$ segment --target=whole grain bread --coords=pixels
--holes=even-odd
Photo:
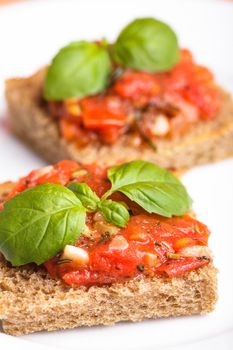
[[[65,284],[60,280],[52,279],[43,267],[30,264],[20,267],[12,267],[0,253],[0,318],[4,332],[14,335],[20,335],[43,330],[50,331],[84,326],[103,325],[110,325],[123,321],[140,321],[146,319],[207,313],[212,311],[217,299],[217,271],[212,263],[186,274],[182,277],[176,278],[159,277],[147,278],[136,278],[124,283],[116,283],[109,286],[93,286],[88,289],[84,287],[72,288]],[[2,184],[0,196],[5,195],[11,184],[7,183],[7,188]]]
[[[219,89],[222,102],[222,107],[217,117],[209,121],[201,121],[187,133],[185,135],[172,140],[158,140],[156,145],[157,149],[153,150],[147,144],[139,147],[132,146],[131,135],[122,136],[114,145],[110,146],[94,142],[82,148],[73,143],[68,142],[61,137],[57,122],[51,118],[42,99],[42,92],[43,84],[46,68],[39,71],[31,77],[22,79],[11,79],[6,82],[6,95],[9,111],[8,115],[12,130],[16,135],[46,159],[51,162],[55,162],[62,159],[73,159],[82,163],[92,163],[97,161],[103,165],[110,165],[126,161],[137,159],[141,159],[154,162],[166,168],[178,169],[189,168],[196,165],[220,160],[233,155],[233,101],[230,95],[220,88]]]

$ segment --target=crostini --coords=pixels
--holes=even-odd
[[[74,161],[67,160],[32,172],[15,183],[6,191],[2,188],[0,219],[0,316],[4,332],[14,335],[20,335],[43,330],[49,331],[82,326],[109,325],[122,321],[137,321],[154,318],[207,313],[212,311],[217,300],[216,273],[208,243],[209,231],[207,227],[196,219],[191,210],[191,200],[185,188],[174,175],[154,164],[143,161],[133,161],[108,169],[95,165],[82,165]]]
[[[11,79],[6,82],[6,94],[12,131],[49,161],[54,162],[63,159],[71,159],[84,163],[91,163],[97,160],[104,166],[137,159],[142,159],[159,164],[164,167],[181,169],[225,158],[233,155],[233,104],[231,96],[218,85],[209,69],[196,63],[189,50],[179,48],[176,34],[167,24],[152,18],[141,18],[133,21],[123,29],[114,43],[108,44],[105,40],[94,42],[81,41],[72,43],[61,49],[49,67],[44,68],[29,78]]]

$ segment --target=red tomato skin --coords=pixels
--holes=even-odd
[[[124,109],[123,105],[120,99],[116,96],[104,96],[106,97],[98,96],[93,96],[82,99],[80,103],[82,110],[82,117],[85,128],[98,129],[102,129],[108,127],[117,127],[119,128],[125,125],[126,121],[126,113]]]
[[[69,285],[75,287],[79,286],[83,286],[90,287],[94,285],[98,286],[109,285],[113,283],[121,283],[126,282],[129,278],[122,276],[107,275],[106,273],[102,273],[86,270],[84,270],[80,272],[78,271],[69,272],[65,274],[64,273],[63,280],[64,282]]]
[[[157,96],[160,92],[161,89],[157,76],[144,72],[128,71],[117,81],[114,87],[114,92],[121,97],[126,99],[130,99],[134,101],[139,100],[143,97],[145,102],[149,102],[152,97]]]
[[[184,258],[177,260],[172,260],[163,264],[157,268],[157,272],[160,273],[164,273],[168,275],[171,278],[179,277],[185,274],[198,268],[208,264],[210,260],[204,259],[193,258],[189,257],[191,258]]]

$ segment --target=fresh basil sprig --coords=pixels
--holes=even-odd
[[[33,262],[40,264],[54,256],[63,249],[65,245],[75,243],[84,228],[86,215],[84,208],[74,193],[65,187],[60,185],[50,183],[46,183],[33,188],[26,190],[8,201],[4,205],[4,210],[0,212],[0,250],[7,260],[11,262],[14,266],[17,266]]]
[[[103,215],[106,221],[117,226],[122,227],[126,226],[129,219],[129,212],[123,204],[116,202],[112,200],[100,199],[92,189],[85,183],[73,183],[68,186],[69,189],[73,191],[82,204],[86,209],[91,211],[95,211],[99,210]]]
[[[128,24],[120,33],[115,43],[112,47],[112,56],[116,62],[124,66],[143,71],[154,72],[164,71],[170,69],[173,65],[177,63],[179,56],[179,49],[176,35],[172,29],[165,23],[153,18],[139,18]]]
[[[44,97],[48,100],[62,100],[73,97],[77,98],[81,98],[88,95],[92,95],[101,92],[107,85],[111,68],[111,62],[109,54],[105,47],[103,47],[99,44],[91,42],[79,41],[70,44],[60,50],[53,60],[49,68],[45,79],[44,88]]]

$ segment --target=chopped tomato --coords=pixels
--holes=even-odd
[[[144,104],[149,102],[152,97],[156,96],[160,93],[161,87],[157,77],[149,73],[132,71],[128,71],[124,74],[123,74],[115,84],[114,89],[117,95],[121,96],[123,98],[130,99],[138,103]]]
[[[107,127],[121,127],[125,125],[126,121],[126,113],[122,104],[119,98],[115,96],[91,96],[93,97],[88,97],[81,100],[80,103],[82,110],[82,115],[83,123],[86,128],[101,129]]]
[[[64,185],[64,186],[73,181],[85,182],[99,195],[101,195],[109,189],[109,181],[106,176],[106,170],[96,165],[87,165],[82,167],[77,162],[69,160],[63,160],[54,165],[44,167],[40,169],[31,171],[27,176],[21,178],[9,194],[3,199],[6,201],[21,192],[28,188],[34,187],[43,183],[54,183]]]
[[[198,244],[198,242],[205,241],[208,236],[208,229],[203,225],[202,230],[196,232],[194,228],[197,225],[202,225],[194,219],[188,216],[177,218],[166,219],[157,215],[143,214],[139,214],[131,217],[127,226],[119,231],[113,238],[101,244],[92,241],[89,249],[87,240],[84,246],[89,252],[89,261],[87,265],[78,269],[74,269],[72,265],[66,264],[64,265],[45,264],[52,276],[58,276],[71,285],[101,285],[116,282],[120,282],[139,275],[154,275],[157,273],[165,273],[170,277],[176,277],[193,270],[208,263],[208,258],[204,257],[187,257],[180,255],[181,248]],[[92,231],[93,221],[87,223]],[[78,241],[76,246],[82,246],[83,242]]]
[[[126,276],[109,275],[104,272],[100,272],[85,270],[81,271],[74,271],[66,273],[63,277],[64,282],[72,286],[80,286],[84,285],[85,286],[102,285],[106,285],[114,283],[124,282],[128,280],[128,277]]]
[[[133,233],[134,235],[139,234],[146,234],[150,233],[155,241],[159,243],[163,241],[174,244],[177,240],[186,237],[188,237],[202,244],[207,244],[209,233],[208,228],[203,224],[199,222],[195,219],[187,215],[182,217],[162,218],[158,215],[140,214],[132,217],[128,224],[127,229],[127,233],[131,238]]]
[[[63,160],[59,162],[58,162],[55,166],[58,172],[63,172],[63,173],[67,172],[69,173],[75,170],[80,167],[77,163],[77,162],[70,160]]]
[[[71,119],[62,118],[59,122],[61,133],[65,139],[71,142],[79,143],[77,144],[80,146],[85,146],[89,144],[92,141],[96,140],[96,135],[92,132],[94,131],[84,129],[80,124],[80,121],[79,123],[75,122]]]
[[[202,119],[210,119],[214,117],[218,111],[220,106],[220,104],[218,96],[218,92],[215,87],[202,84],[190,84],[190,86],[185,90],[183,94],[185,98],[190,101],[193,105],[196,105],[199,109]]]
[[[189,215],[185,215],[182,217],[176,217],[165,219],[165,223],[166,222],[174,227],[179,230],[179,231],[183,237],[188,237],[200,243],[200,244],[207,245],[210,232],[207,226]]]
[[[92,251],[91,256],[91,269],[100,272],[111,275],[117,275],[117,276],[121,275],[126,276],[132,275],[136,270],[136,266],[139,259],[137,257],[137,251],[133,250],[130,246],[126,249],[112,249],[107,245],[101,245],[103,246],[96,247],[96,249]]]
[[[191,53],[185,49],[181,49],[179,62],[171,70],[161,73],[151,73],[126,69],[122,75],[111,81],[110,87],[100,94],[84,98],[80,100],[76,99],[61,101],[52,101],[48,103],[49,110],[52,116],[58,118],[61,132],[65,139],[71,142],[75,142],[81,147],[97,140],[108,145],[115,144],[122,135],[129,133],[132,140],[134,134],[139,137],[139,142],[144,142],[147,138],[152,144],[156,143],[157,138],[172,138],[185,133],[194,125],[202,120],[213,119],[217,114],[221,105],[220,101],[219,90],[212,74],[208,69],[195,63]]]
[[[210,119],[214,117],[217,113],[220,107],[220,104],[218,90],[216,85],[214,82],[214,78],[211,72],[205,67],[198,65],[193,62],[191,54],[186,50],[181,50],[181,56],[180,61],[167,75],[167,91],[172,92],[172,93],[177,92],[193,105],[197,107],[199,111],[199,118],[206,119]]]
[[[185,238],[181,238],[174,242],[174,247],[176,251],[178,251],[184,248],[189,247],[196,245],[197,242],[193,239],[188,237],[183,237]]]
[[[65,119],[61,119],[60,124],[60,126],[62,134],[66,140],[70,141],[74,141],[79,135],[79,130],[80,130],[79,126],[75,123],[69,120]]]
[[[184,65],[186,63],[188,65],[192,63],[193,62],[193,58],[191,52],[187,49],[181,49],[180,52],[180,63],[181,61]]]
[[[177,277],[181,276],[185,273],[189,272],[196,269],[209,263],[209,259],[203,259],[193,258],[189,257],[191,258],[182,258],[178,260],[172,260],[165,263],[159,267],[158,266],[157,271],[161,273],[165,273],[170,277]]]
[[[122,133],[122,129],[118,128],[120,127],[111,126],[111,127],[101,129],[100,131],[99,129],[99,136],[101,140],[102,141],[107,144],[114,144],[119,138],[119,137]]]

